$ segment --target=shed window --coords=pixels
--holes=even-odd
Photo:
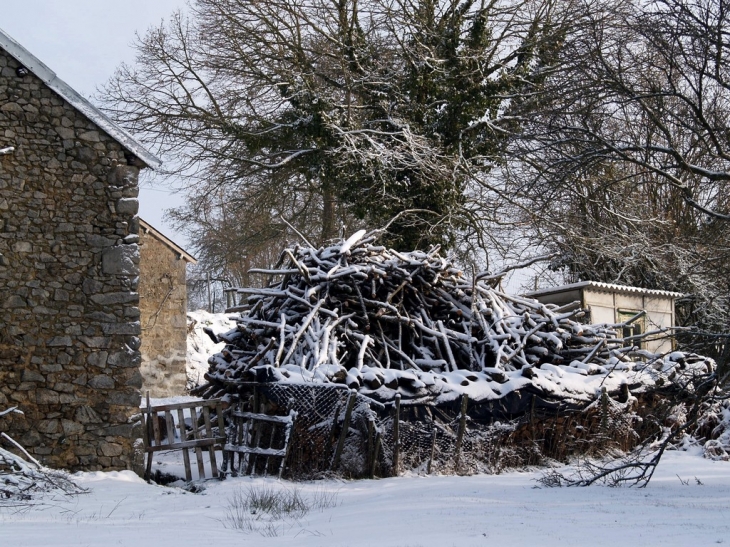
[[[643,342],[635,339],[626,339],[635,336],[640,335],[646,332],[646,324],[645,326],[646,314],[631,323],[622,327],[621,330],[621,335],[625,340],[624,345],[625,347],[636,346],[643,348]],[[623,323],[629,320],[638,314],[641,310],[618,310],[617,315],[618,323]]]

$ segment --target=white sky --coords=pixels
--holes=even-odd
[[[87,98],[91,98],[99,86],[106,82],[121,62],[134,62],[134,51],[131,47],[137,33],[143,34],[149,27],[157,25],[176,10],[185,8],[185,0],[21,0],[17,1],[3,0],[0,9],[0,27],[53,70],[59,77]],[[188,242],[161,219],[164,209],[181,205],[184,198],[155,182],[153,177],[146,177],[140,192],[140,216],[184,247]]]

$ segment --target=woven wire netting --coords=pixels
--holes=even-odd
[[[401,406],[399,416],[397,461],[398,469],[394,468],[396,455],[395,404],[384,405],[357,393],[331,384],[294,384],[273,383],[257,385],[258,392],[262,397],[262,410],[283,414],[293,410],[297,412],[287,463],[287,476],[298,479],[337,476],[352,478],[392,476],[407,471],[421,473],[468,474],[480,472],[493,473],[508,465],[524,463],[524,458],[517,458],[507,443],[519,422],[481,424],[464,419],[463,427],[459,411],[441,408],[437,410],[423,406]],[[352,397],[349,425],[343,440],[348,404]],[[463,432],[459,443],[459,430],[462,426]]]

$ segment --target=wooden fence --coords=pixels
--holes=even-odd
[[[145,451],[147,459],[144,479],[149,481],[151,476],[153,453],[170,450],[182,450],[186,480],[192,481],[190,450],[194,452],[197,465],[198,478],[205,478],[204,451],[208,451],[211,474],[215,479],[219,477],[216,456],[216,449],[221,451],[226,440],[222,406],[220,399],[151,406],[148,394],[146,407],[143,412],[143,431]],[[211,418],[211,409],[213,409],[217,420],[217,432]]]

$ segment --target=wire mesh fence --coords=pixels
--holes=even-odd
[[[479,423],[472,421],[458,409],[411,405],[383,404],[350,390],[331,384],[305,384],[259,383],[248,387],[241,395],[254,411],[283,415],[293,410],[297,413],[287,464],[287,476],[301,479],[336,475],[350,478],[379,477],[391,476],[407,471],[422,473],[467,474],[479,472],[494,472],[511,463],[514,455],[509,447],[509,438],[520,424],[520,420],[505,422]],[[527,463],[524,457],[518,463]]]
[[[402,405],[393,402],[384,404],[341,386],[326,384],[249,383],[239,393],[240,403],[251,411],[283,416],[295,411],[296,417],[287,458],[286,476],[297,479],[337,476],[349,478],[386,477],[405,472],[452,474],[497,473],[504,468],[538,464],[547,458],[560,460],[574,454],[583,454],[612,447],[626,450],[639,440],[633,429],[637,418],[632,407],[604,397],[580,411],[544,410],[537,412],[534,405],[521,415],[508,420],[484,419],[478,407],[463,398],[448,405],[437,407],[406,402]],[[472,420],[469,414],[482,416]]]

